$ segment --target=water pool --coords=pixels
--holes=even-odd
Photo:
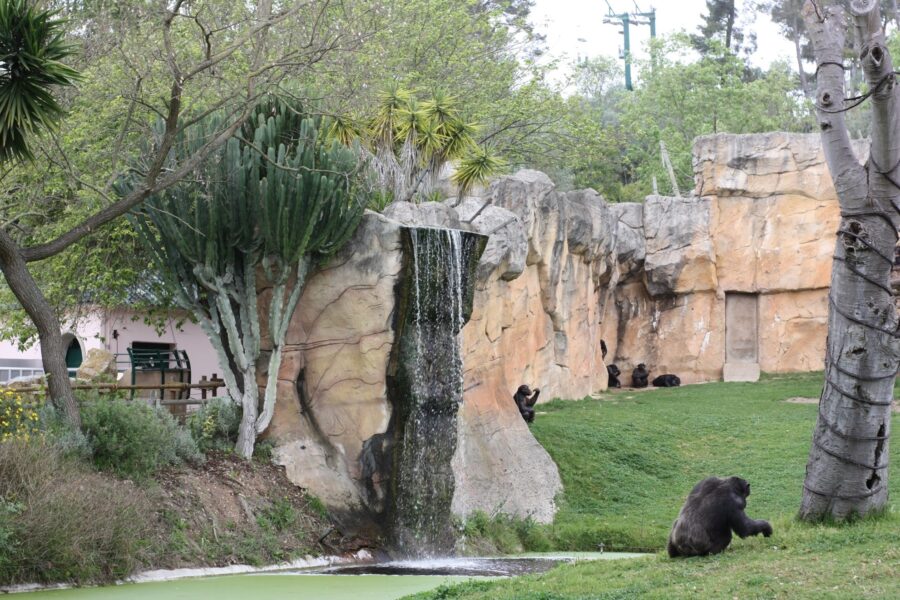
[[[14,596],[22,600],[153,600],[161,598],[168,600],[201,600],[209,598],[224,600],[393,600],[403,596],[466,580],[501,577],[544,572],[561,563],[582,560],[629,558],[642,555],[622,553],[554,554],[491,558],[455,558],[328,566],[311,569],[276,571],[219,576],[199,577],[88,588],[75,588],[33,591]]]

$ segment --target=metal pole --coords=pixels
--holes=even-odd
[[[624,43],[625,78],[626,89],[631,92],[633,89],[631,74],[630,34],[629,28],[630,20],[629,14],[625,13],[621,15],[623,27]]]

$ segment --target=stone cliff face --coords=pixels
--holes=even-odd
[[[719,135],[698,138],[694,147],[695,197],[678,199],[649,197],[643,206],[644,269],[615,290],[616,302],[605,315],[604,339],[615,338],[615,360],[625,372],[638,362],[646,362],[655,373],[675,372],[686,382],[720,379],[728,365],[754,365],[757,371],[780,372],[813,370],[823,368],[828,292],[835,231],[839,221],[839,208],[817,136],[774,133],[741,136]],[[865,148],[858,147],[861,159]],[[616,335],[610,333],[615,322]]]
[[[460,203],[394,204],[383,215],[367,214],[353,241],[323,270],[311,278],[293,320],[279,380],[278,404],[270,434],[278,443],[277,455],[293,481],[309,489],[349,522],[375,535],[388,507],[393,432],[386,380],[395,334],[395,318],[404,262],[401,240],[403,227],[445,227],[467,229],[489,237],[476,269],[471,317],[461,332],[463,400],[458,412],[455,449],[451,463],[453,478],[452,512],[463,516],[477,509],[551,521],[561,484],[555,465],[531,434],[512,403],[512,392],[522,383],[541,389],[541,399],[580,398],[606,388],[606,372],[600,349],[601,337],[628,382],[631,369],[642,361],[656,374],[676,372],[685,383],[720,379],[726,371],[745,373],[748,365],[772,373],[822,368],[831,259],[839,210],[816,135],[767,134],[747,136],[712,136],[698,139],[695,146],[696,195],[688,198],[649,197],[645,203],[609,205],[594,191],[558,192],[544,174],[529,170],[498,179],[478,195]]]

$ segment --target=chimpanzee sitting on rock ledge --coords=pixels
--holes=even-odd
[[[533,392],[528,385],[520,385],[513,397],[521,415],[527,423],[533,422],[535,414],[533,407],[536,403],[538,399],[540,390],[536,388]]]

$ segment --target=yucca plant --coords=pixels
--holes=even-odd
[[[64,111],[52,93],[52,87],[71,85],[79,78],[77,71],[61,62],[75,52],[75,48],[64,40],[63,20],[54,19],[56,12],[38,9],[36,2],[25,0],[0,0],[0,162],[19,158],[34,159],[28,142],[31,136],[42,129],[50,128]]]
[[[345,145],[358,141],[377,176],[384,196],[399,201],[420,201],[429,198],[447,162],[457,162],[466,167],[466,174],[453,180],[461,184],[460,191],[461,196],[494,173],[504,164],[478,145],[475,139],[478,125],[467,121],[461,116],[456,98],[441,91],[435,91],[430,98],[420,101],[414,91],[405,89],[396,84],[392,84],[379,94],[375,115],[368,120],[368,126],[358,126],[359,121],[343,118],[334,123],[328,134]]]

